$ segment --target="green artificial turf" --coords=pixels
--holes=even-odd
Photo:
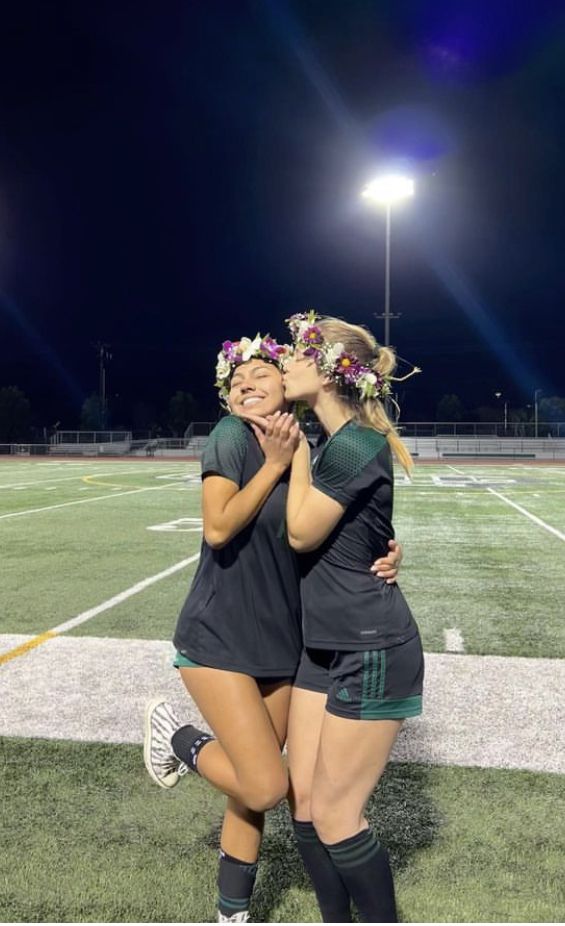
[[[140,747],[4,739],[0,741],[0,773],[3,793],[0,846],[0,914],[3,921],[199,922],[215,920],[217,851],[223,798],[192,774],[169,793],[156,788],[145,772]],[[563,777],[512,771],[394,765],[389,768],[370,806],[370,820],[392,856],[401,920],[408,922],[561,922],[565,917],[565,898],[562,874],[565,835],[558,823],[565,811]],[[254,921],[319,922],[316,903],[295,848],[285,804],[269,814],[252,910]]]

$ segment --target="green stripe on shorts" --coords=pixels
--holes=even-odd
[[[401,719],[416,716],[422,713],[422,695],[416,695],[399,699],[367,701],[362,704],[360,715],[360,719]]]

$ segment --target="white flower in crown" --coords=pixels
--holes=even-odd
[[[231,364],[227,359],[222,351],[220,351],[217,357],[216,376],[217,380],[222,380],[230,376],[231,369]]]
[[[341,342],[337,342],[334,344],[328,344],[324,349],[324,353],[329,363],[333,366],[338,360],[342,354],[345,350],[345,345]]]
[[[259,352],[262,339],[260,334],[257,334],[253,341],[245,337],[241,339],[239,346],[242,353],[242,362],[246,362]]]
[[[356,384],[362,399],[367,399],[376,397],[378,392],[378,378],[373,372],[367,372],[360,375]]]

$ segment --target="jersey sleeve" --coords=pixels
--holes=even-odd
[[[345,429],[334,436],[325,448],[313,475],[313,486],[317,489],[346,507],[353,503],[363,491],[379,482],[392,481],[392,465],[389,447],[385,436],[371,428],[358,427]]]
[[[205,447],[201,462],[201,471],[202,479],[209,475],[217,475],[222,476],[240,485],[248,446],[249,430],[241,419],[232,414],[220,420],[210,435]]]

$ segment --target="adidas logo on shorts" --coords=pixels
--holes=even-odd
[[[336,698],[342,701],[349,702],[352,700],[347,688],[343,687],[336,693]]]

